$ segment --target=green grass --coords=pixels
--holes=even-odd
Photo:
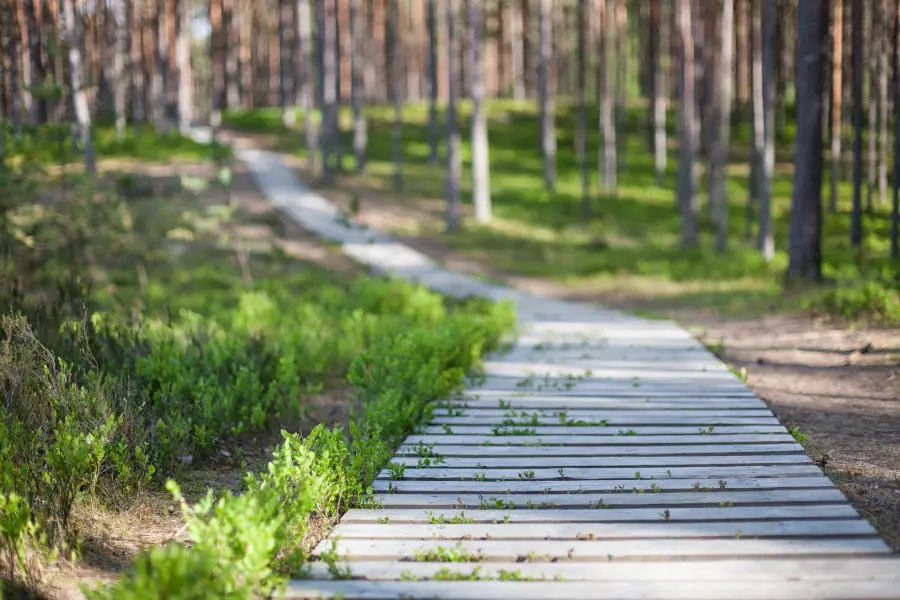
[[[680,220],[673,193],[677,151],[671,148],[663,186],[656,185],[652,159],[643,131],[644,108],[632,106],[627,119],[627,141],[619,147],[619,185],[616,195],[598,194],[597,153],[600,141],[595,109],[590,109],[589,140],[592,187],[591,217],[582,217],[580,173],[574,149],[575,109],[561,102],[557,115],[558,177],[555,192],[544,190],[537,117],[533,103],[494,101],[490,103],[491,187],[495,220],[484,227],[469,221],[461,233],[445,233],[440,210],[432,211],[432,219],[405,233],[437,239],[456,251],[503,272],[550,279],[576,290],[652,312],[664,309],[699,308],[732,314],[758,314],[776,309],[831,305],[819,301],[823,289],[816,288],[785,291],[782,278],[787,266],[792,149],[789,143],[780,143],[773,189],[776,256],[767,264],[757,252],[746,225],[748,126],[734,127],[728,185],[730,211],[728,247],[724,253],[715,252],[715,226],[706,215],[705,174],[701,173],[701,217],[698,247],[684,250],[679,246]],[[353,193],[363,188],[378,191],[383,199],[401,206],[440,206],[444,182],[443,144],[437,165],[428,164],[427,106],[406,106],[403,115],[404,184],[401,190],[391,190],[393,170],[390,147],[391,111],[388,107],[368,107],[369,138],[366,178],[340,178],[336,187]],[[840,211],[832,215],[826,210],[823,234],[824,276],[839,289],[854,289],[869,281],[876,281],[889,297],[896,298],[895,267],[889,262],[889,206],[876,204],[874,212],[865,216],[864,249],[858,254],[849,245],[850,185],[843,181],[840,187]],[[259,111],[232,116],[232,122],[245,129],[279,133],[276,143],[280,150],[305,155],[303,135],[284,129],[278,113]],[[463,203],[471,204],[471,186],[468,105],[462,106]],[[342,113],[345,169],[353,169],[350,114]],[[670,142],[674,143],[674,122],[670,114]],[[784,137],[792,138],[793,123],[789,122]],[[829,174],[823,176],[826,203]]]

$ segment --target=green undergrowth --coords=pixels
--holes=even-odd
[[[356,275],[288,256],[272,243],[251,251],[235,250],[235,233],[241,225],[266,226],[265,240],[281,235],[278,223],[239,212],[222,189],[215,204],[179,187],[164,197],[121,192],[121,176],[110,185],[77,177],[69,178],[65,194],[45,200],[40,161],[7,158],[0,166],[0,389],[5,406],[0,416],[0,577],[36,588],[44,565],[58,556],[79,557],[81,534],[72,513],[82,505],[96,503],[126,511],[145,490],[162,487],[247,433],[263,434],[290,428],[309,397],[325,390],[348,389],[353,410],[348,428],[319,426],[305,436],[287,432],[265,471],[247,475],[239,490],[216,491],[192,505],[174,483],[167,484],[181,508],[193,544],[188,548],[175,543],[143,553],[115,587],[89,592],[92,597],[135,598],[246,597],[266,593],[287,575],[299,575],[317,533],[347,508],[375,502],[369,484],[403,438],[430,413],[431,403],[461,385],[464,376],[513,324],[510,308],[478,300],[456,302],[403,281]],[[206,194],[220,184],[207,182]]]

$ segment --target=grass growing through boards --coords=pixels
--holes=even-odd
[[[241,598],[268,595],[288,576],[299,576],[314,542],[312,530],[329,525],[345,508],[375,503],[370,483],[411,429],[429,415],[433,401],[458,387],[484,351],[495,347],[514,319],[509,308],[481,301],[453,302],[409,283],[340,272],[295,257],[274,244],[251,245],[240,236],[267,222],[236,207],[232,190],[233,172],[226,154],[217,152],[204,172],[150,185],[143,176],[105,173],[93,180],[66,174],[66,194],[41,153],[8,153],[0,169],[0,388],[4,405],[0,418],[0,583],[38,591],[48,563],[79,560],[84,533],[74,515],[86,505],[112,511],[128,511],[146,491],[168,488],[180,509],[191,544],[169,543],[141,552],[113,586],[84,590],[89,598]],[[175,483],[245,434],[280,431],[304,409],[304,399],[327,388],[350,389],[352,412],[347,429],[319,424],[306,436],[286,431],[265,469],[248,473],[234,489],[214,489],[193,499]]]
[[[369,132],[365,175],[353,175],[351,115],[343,113],[344,174],[337,177],[334,187],[322,190],[350,211],[360,209],[363,219],[368,205],[398,217],[390,224],[396,232],[440,244],[449,253],[486,266],[493,272],[551,280],[577,294],[645,310],[700,308],[728,314],[757,315],[783,308],[810,308],[848,318],[900,324],[900,299],[897,267],[889,262],[889,203],[877,204],[865,218],[865,236],[862,253],[849,248],[850,183],[840,184],[840,210],[833,215],[826,210],[823,236],[824,272],[829,282],[825,287],[785,291],[782,278],[786,269],[793,152],[790,142],[793,124],[789,122],[785,140],[779,141],[773,191],[775,258],[768,264],[755,249],[755,225],[747,226],[749,132],[746,123],[733,129],[728,185],[730,216],[727,252],[715,252],[715,225],[707,211],[705,174],[700,173],[701,223],[698,247],[686,250],[679,247],[680,219],[674,193],[677,154],[674,113],[668,118],[670,149],[666,174],[661,185],[657,185],[645,128],[646,108],[632,105],[622,125],[625,135],[620,134],[618,191],[614,196],[598,193],[597,152],[601,145],[595,107],[589,107],[588,143],[593,195],[589,218],[583,217],[579,166],[575,149],[577,107],[560,102],[557,112],[557,184],[553,192],[545,191],[535,102],[489,101],[490,179],[495,219],[487,226],[468,221],[460,232],[444,232],[444,139],[437,164],[428,164],[427,105],[407,105],[403,111],[403,188],[392,189],[391,110],[385,106],[366,109]],[[226,115],[225,123],[233,129],[278,135],[274,142],[280,150],[306,156],[303,133],[286,131],[277,110],[262,109]],[[471,208],[469,124],[469,105],[461,105],[462,193],[466,210]],[[830,176],[825,173],[823,197],[827,199]],[[316,182],[315,174],[305,173],[311,184]]]

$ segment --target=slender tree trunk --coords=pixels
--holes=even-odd
[[[141,61],[143,52],[141,40],[142,36],[141,17],[137,5],[137,0],[125,0],[127,4],[127,18],[129,25],[128,29],[130,33],[131,41],[129,68],[131,75],[131,114],[133,121],[140,123],[146,121],[145,104],[144,105],[145,87],[144,72],[141,66]]]
[[[9,83],[10,105],[10,116],[15,137],[20,139],[21,133],[21,120],[20,116],[21,108],[21,101],[19,91],[18,56],[18,41],[16,33],[15,19],[9,13],[6,20],[8,33],[9,63]]]
[[[322,178],[324,184],[330,184],[332,180],[332,173],[329,159],[333,151],[333,146],[335,142],[334,117],[336,110],[336,100],[335,96],[337,71],[334,40],[335,36],[335,0],[320,0],[321,21],[323,25],[320,29],[322,63],[322,102],[321,106],[323,133],[321,144],[321,154]]]
[[[221,112],[225,107],[225,33],[223,27],[223,21],[222,8],[223,0],[209,0],[209,11],[211,27],[210,42],[211,79],[212,86],[211,97],[212,110],[211,123],[214,134],[221,121]]]
[[[76,123],[78,128],[79,137],[83,145],[86,173],[93,175],[96,171],[94,153],[91,135],[91,117],[84,85],[84,70],[81,52],[83,41],[83,29],[81,15],[76,15],[74,0],[63,0],[63,5],[68,46],[69,70],[72,94],[75,110]]]
[[[429,107],[428,135],[429,143],[429,163],[433,164],[437,163],[438,145],[438,132],[437,113],[438,91],[437,58],[437,47],[438,43],[436,17],[435,0],[427,0],[428,55]]]
[[[657,185],[662,185],[664,180],[667,168],[667,157],[668,139],[666,125],[669,93],[667,87],[667,70],[663,62],[663,49],[669,46],[669,17],[663,13],[659,0],[651,0],[656,3],[659,13],[657,41],[657,48],[652,58],[654,62],[653,76],[654,122],[654,160]],[[664,3],[668,6],[668,2]]]
[[[734,0],[723,0],[723,8],[721,24],[721,40],[718,69],[718,96],[715,100],[716,105],[717,135],[711,157],[710,192],[710,202],[718,211],[718,225],[717,248],[720,252],[724,252],[727,242],[728,224],[727,173],[730,138],[730,110],[733,79],[730,75],[732,68],[734,40]]]
[[[823,156],[822,121],[822,100],[823,86],[822,49],[825,41],[826,27],[824,6],[817,2],[800,2],[798,17],[797,74],[797,128],[795,154],[795,166],[790,228],[788,280],[817,281],[821,279],[821,236],[822,216],[821,197]]]
[[[456,120],[457,116],[456,99],[456,81],[455,62],[457,50],[457,44],[454,29],[454,12],[456,8],[456,0],[445,0],[445,16],[447,32],[448,101],[446,122],[447,130],[447,167],[446,196],[447,202],[446,223],[448,231],[454,231],[460,229],[460,183],[461,171],[460,148],[460,138]]]
[[[393,123],[391,133],[391,149],[394,167],[392,182],[395,189],[400,189],[403,183],[402,174],[402,138],[403,126],[402,119],[403,97],[401,89],[401,64],[399,48],[400,42],[398,38],[399,25],[398,0],[388,0],[388,30],[387,34],[388,48],[388,59],[390,70],[390,85],[394,111]]]
[[[763,257],[768,262],[774,258],[774,244],[772,218],[772,180],[774,173],[775,131],[775,85],[773,73],[777,12],[774,0],[762,0],[762,90],[763,126],[762,131],[763,143],[758,172],[759,176],[758,188],[760,210],[757,246]],[[821,104],[821,97],[815,100]],[[819,135],[821,139],[821,122]],[[821,115],[821,105],[818,113]]]
[[[193,76],[191,62],[191,0],[177,0],[176,7],[176,33],[177,37],[176,52],[177,69],[179,78],[178,87],[178,109],[179,131],[186,136],[190,131],[193,115]]]
[[[307,151],[307,164],[310,169],[315,170],[316,158],[318,150],[318,129],[314,116],[312,81],[311,74],[312,20],[310,0],[297,0],[297,43],[296,76],[298,83],[297,89],[298,93],[297,104],[303,109],[303,128]]]
[[[898,4],[894,15],[893,50],[892,55],[894,76],[893,87],[893,96],[895,116],[894,123],[893,169],[893,197],[891,217],[891,258],[896,261],[900,259],[900,4]]]
[[[126,4],[128,0],[114,0],[114,9],[116,33],[116,42],[114,64],[114,81],[115,91],[114,96],[117,140],[123,141],[125,137],[126,121],[126,107],[128,78],[126,74],[126,64],[127,40],[129,33],[126,13],[127,11]]]
[[[888,124],[890,119],[888,97],[888,74],[889,64],[887,39],[889,30],[888,24],[890,19],[887,0],[881,0],[879,11],[881,24],[879,28],[879,34],[875,42],[878,54],[877,79],[878,90],[879,134],[878,173],[878,198],[879,204],[884,204],[887,200],[887,172],[888,150]]]
[[[681,95],[679,143],[679,169],[677,193],[679,206],[682,214],[681,243],[684,247],[697,245],[697,213],[698,209],[696,191],[695,166],[698,135],[696,113],[694,65],[695,50],[693,34],[693,24],[691,0],[676,0],[679,32],[681,39]]]
[[[862,12],[862,0],[853,0],[852,11],[853,24],[852,35],[853,80],[852,85],[853,103],[854,151],[853,176],[853,202],[851,218],[851,246],[857,248],[861,245],[863,232],[862,223],[862,200],[861,196],[862,186],[862,100],[863,76],[862,27],[863,23]]]
[[[240,7],[238,17],[239,26],[237,27],[239,39],[238,61],[239,77],[239,93],[242,107],[246,110],[252,109],[254,105],[254,75],[253,52],[253,0],[242,0],[239,5]],[[290,25],[295,28],[296,23]]]
[[[877,182],[877,174],[878,105],[877,100],[878,58],[877,40],[880,33],[880,17],[877,10],[877,0],[867,1],[868,22],[869,26],[864,43],[866,47],[867,59],[869,92],[868,97],[868,122],[867,135],[868,151],[866,197],[866,210],[872,212],[874,208],[873,199]]]
[[[603,143],[602,178],[602,190],[607,194],[616,192],[617,182],[616,124],[615,116],[614,78],[614,65],[613,57],[616,23],[615,0],[599,0],[605,3],[599,16],[602,32],[600,53],[601,71],[600,122]]]
[[[471,79],[470,89],[472,102],[472,128],[471,132],[473,191],[473,199],[475,218],[477,223],[488,223],[491,219],[491,203],[489,169],[488,129],[484,106],[485,94],[484,55],[483,41],[485,16],[481,2],[472,2],[469,7],[468,16],[469,42],[469,71]]]
[[[33,32],[29,26],[29,20],[26,15],[28,11],[25,6],[26,0],[9,0],[12,6],[8,6],[10,13],[7,18],[18,22],[18,47],[21,58],[21,73],[22,83],[21,100],[25,115],[28,121],[34,124],[32,120],[33,100],[31,89],[33,84],[32,77],[32,66],[33,58],[31,52],[31,39]],[[18,58],[15,53],[11,55],[14,63]],[[15,9],[15,16],[11,13]]]
[[[749,14],[748,9],[752,9],[752,0],[735,0],[735,29],[736,33],[735,40],[735,99],[732,122],[736,124],[742,122],[744,103],[748,102],[749,65],[750,60],[749,51],[749,41],[748,26]]]
[[[335,106],[332,115],[333,121],[331,127],[333,134],[333,140],[335,155],[336,168],[339,172],[343,172],[343,144],[340,117],[342,102],[342,57],[340,7],[340,0],[335,0],[334,15],[334,39],[335,73],[334,86]]]
[[[167,37],[167,15],[166,6],[167,0],[157,0],[154,24],[156,25],[155,58],[153,76],[151,81],[152,113],[153,124],[158,134],[167,131],[167,117],[166,113],[167,97],[167,85],[169,61],[168,51],[169,47]]]
[[[29,0],[27,8],[27,25],[29,32],[31,63],[31,80],[33,86],[41,86],[46,80],[46,31],[44,25],[44,0]],[[47,100],[39,94],[33,95],[30,119],[32,123],[39,124],[45,123],[47,119]]]
[[[755,208],[759,204],[761,175],[764,147],[764,101],[763,58],[762,9],[758,2],[751,2],[750,9],[750,20],[751,86],[751,108],[752,112],[750,161],[746,223],[746,233],[748,237],[752,232]],[[757,250],[763,250],[757,242]],[[759,231],[757,238],[761,235]]]
[[[539,75],[539,101],[541,128],[541,145],[544,164],[544,176],[545,186],[548,191],[553,191],[555,187],[556,173],[556,142],[555,119],[555,86],[551,85],[553,77],[551,72],[552,50],[552,25],[551,0],[539,0],[539,44],[540,52]]]
[[[510,4],[510,30],[512,78],[513,96],[515,100],[524,100],[526,96],[525,77],[525,46],[526,46],[522,7],[519,0],[513,0]]]
[[[581,172],[582,194],[582,213],[585,218],[589,218],[591,211],[590,178],[590,170],[587,152],[587,119],[588,115],[587,98],[587,38],[586,31],[589,21],[587,0],[578,0],[577,29],[578,51],[578,69],[577,86],[578,118],[576,140],[578,159]]]
[[[842,134],[841,126],[842,122],[842,100],[843,90],[842,79],[843,67],[842,63],[843,55],[843,8],[844,0],[834,0],[834,16],[832,66],[831,119],[831,142],[830,157],[831,161],[830,178],[830,209],[833,214],[838,211],[839,193],[838,188],[840,179]]]
[[[292,62],[294,54],[294,14],[295,0],[279,0],[280,16],[278,24],[278,29],[280,52],[280,62],[279,105],[282,111],[283,124],[288,127],[292,127],[296,122],[296,110],[294,88],[293,67]]]
[[[353,116],[353,130],[354,150],[357,173],[361,173],[365,170],[367,139],[367,126],[366,119],[362,111],[362,94],[363,90],[362,69],[363,57],[361,51],[363,45],[359,37],[360,31],[364,30],[364,16],[358,5],[358,0],[349,0],[349,23],[350,29],[349,33],[351,68],[351,100]]]

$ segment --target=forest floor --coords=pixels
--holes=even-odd
[[[338,174],[335,185],[316,189],[367,226],[387,231],[449,268],[503,282],[517,288],[559,298],[593,301],[653,318],[672,318],[690,330],[725,362],[748,372],[748,384],[790,429],[798,427],[809,453],[895,550],[900,551],[900,329],[840,320],[797,308],[806,290],[785,294],[777,281],[768,282],[753,265],[745,275],[735,275],[742,265],[732,265],[725,279],[717,281],[715,272],[702,279],[692,270],[682,274],[642,272],[634,264],[594,276],[577,273],[566,277],[572,259],[558,239],[542,238],[542,231],[520,220],[500,217],[488,229],[475,227],[461,236],[442,232],[444,203],[439,190],[442,178],[424,183],[417,177],[409,176],[402,191],[394,191],[384,183],[390,168],[381,163],[372,166],[373,177]],[[231,131],[230,142],[284,151],[284,135]],[[612,234],[579,249],[602,257],[607,251],[615,254],[637,241]],[[314,187],[317,179],[300,156],[287,157],[302,179]],[[529,237],[528,243],[507,243],[519,237]],[[418,163],[404,171],[417,173]],[[611,229],[621,229],[622,222],[616,221]],[[712,257],[712,269],[721,267]],[[602,222],[615,214],[597,217]],[[633,262],[643,258],[635,252]],[[287,143],[296,149],[296,139]],[[464,204],[464,215],[472,208]]]

